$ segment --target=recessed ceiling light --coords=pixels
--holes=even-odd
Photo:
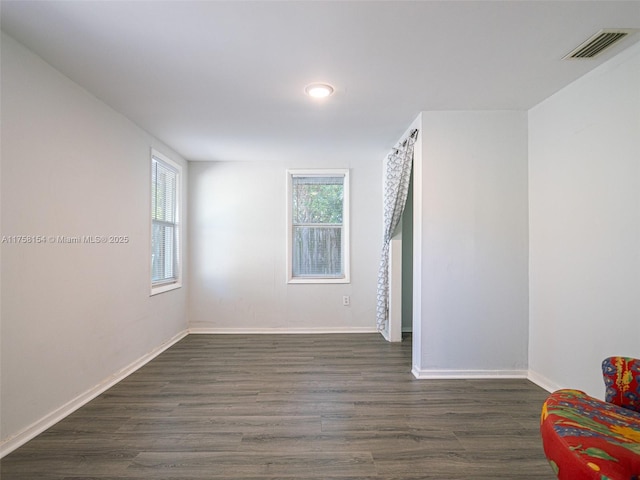
[[[322,98],[327,97],[334,93],[334,89],[331,85],[322,83],[315,83],[308,85],[305,89],[305,93],[310,96],[316,98]]]

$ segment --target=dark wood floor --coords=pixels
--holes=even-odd
[[[376,334],[340,335],[190,335],[125,380],[0,461],[1,480],[70,479],[302,479],[306,480],[555,479],[542,453],[538,425],[540,408],[547,392],[525,380],[417,380],[410,374],[411,354],[410,338],[401,344],[389,344]]]

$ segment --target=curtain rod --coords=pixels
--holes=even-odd
[[[414,139],[417,137],[418,129],[413,129],[415,130],[412,130],[406,139],[402,142],[402,146],[405,147],[409,139],[413,138]]]
[[[404,141],[399,142],[400,146],[403,148],[405,147],[409,139],[416,139],[418,133],[418,129],[413,129],[408,136]],[[393,150],[397,152],[398,151],[398,147],[394,147]]]

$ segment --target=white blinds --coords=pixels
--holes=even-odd
[[[152,282],[156,284],[173,282],[177,280],[178,225],[177,212],[177,193],[178,171],[170,165],[153,156],[152,161]]]

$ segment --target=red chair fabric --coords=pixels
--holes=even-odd
[[[598,400],[579,390],[560,390],[551,394],[543,405],[541,420],[541,433],[545,453],[559,480],[640,480],[640,413],[620,406]]]
[[[603,375],[606,388],[605,397],[606,401],[614,404],[640,412],[640,360],[628,357],[614,356],[605,359],[602,364]]]

